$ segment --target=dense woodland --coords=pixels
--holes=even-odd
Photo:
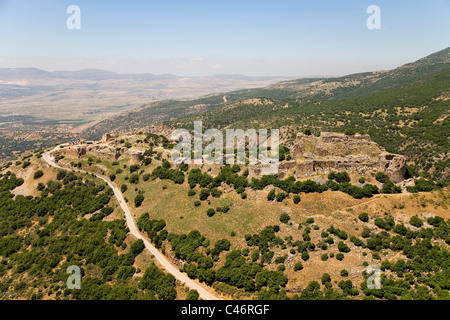
[[[14,196],[10,191],[24,182],[9,172],[0,178],[0,297],[10,299],[18,298],[39,299],[45,298],[62,299],[149,299],[172,300],[176,298],[175,279],[171,274],[165,274],[154,265],[149,265],[141,277],[133,278],[137,271],[134,265],[136,256],[145,249],[142,240],[135,241],[128,249],[124,241],[128,233],[124,218],[106,222],[102,220],[114,211],[109,205],[114,192],[103,183],[87,176],[59,171],[57,181],[51,181],[39,187],[41,195],[37,197]],[[69,276],[67,269],[70,265],[80,266],[82,273],[81,290],[67,289],[66,282]]]

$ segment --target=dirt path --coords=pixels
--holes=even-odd
[[[205,300],[221,300],[219,298],[210,292],[198,283],[189,278],[188,276],[180,272],[176,266],[175,266],[148,241],[142,236],[137,228],[130,211],[120,191],[116,185],[104,176],[97,174],[93,174],[98,178],[102,180],[108,184],[114,192],[120,206],[125,214],[126,222],[131,234],[137,238],[143,240],[145,246],[150,252],[154,256],[167,272],[171,274],[177,279],[188,286],[191,289],[197,290],[201,298]],[[54,162],[54,157],[50,154],[59,148],[59,145],[54,149],[43,154],[43,158],[49,165],[58,169],[67,170],[74,170],[62,167],[58,165]],[[76,172],[91,174],[83,170],[75,170]]]

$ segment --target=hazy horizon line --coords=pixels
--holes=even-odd
[[[251,78],[290,78],[294,79],[305,78],[333,78],[340,77],[356,73],[338,74],[319,74],[297,75],[252,75],[237,73],[217,73],[205,75],[183,75],[179,74],[169,73],[133,72],[117,72],[109,69],[95,68],[67,69],[60,69],[52,71],[47,69],[30,66],[25,67],[0,67],[0,71],[5,70],[24,70],[31,69],[41,71],[52,74],[67,72],[74,73],[86,71],[91,71],[106,72],[121,76],[132,75],[141,75],[164,76],[172,76],[180,78],[194,78],[213,77],[228,76],[230,77],[235,76]],[[364,71],[359,73],[382,71],[384,70],[374,70],[372,71]]]

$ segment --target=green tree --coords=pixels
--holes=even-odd
[[[197,290],[194,289],[189,291],[186,297],[186,300],[199,300],[199,294]]]
[[[135,207],[140,207],[142,203],[144,200],[144,196],[140,194],[136,195],[136,196],[134,200]]]
[[[129,182],[133,184],[138,184],[139,180],[139,175],[137,174],[132,174],[129,178]]]
[[[336,259],[340,261],[342,261],[344,258],[344,254],[340,253],[336,254]]]
[[[199,198],[202,202],[203,201],[207,200],[210,195],[210,190],[208,189],[202,189],[200,192]]]
[[[214,216],[216,212],[215,211],[213,208],[209,208],[207,211],[207,216],[210,217]]]
[[[303,134],[308,135],[308,136],[312,134],[311,130],[308,128],[306,128],[302,130]]]
[[[272,201],[276,198],[275,197],[276,194],[274,189],[273,189],[268,193],[267,197],[268,201]]]
[[[357,132],[353,129],[349,128],[345,130],[345,135],[355,135],[356,133]]]
[[[34,179],[38,179],[42,177],[44,174],[42,170],[37,170],[34,174]]]
[[[340,274],[342,277],[346,277],[350,274],[349,273],[346,269],[342,269],[340,273]]]
[[[301,255],[302,259],[305,261],[309,260],[310,257],[307,251],[303,251]]]
[[[136,241],[130,246],[130,253],[135,257],[141,253],[145,248],[145,245],[142,239],[140,239]]]
[[[409,222],[411,225],[419,228],[423,226],[423,222],[420,218],[419,219],[417,215],[416,215],[412,217],[411,218]]]
[[[369,215],[365,212],[361,212],[363,213],[359,214],[358,218],[363,222],[368,222],[369,220]]]
[[[321,278],[321,280],[322,284],[331,283],[331,278],[329,274],[328,273],[324,273]]]
[[[284,192],[280,192],[279,193],[278,192],[276,196],[276,200],[277,202],[281,202],[286,198],[286,194]]]
[[[299,271],[303,269],[303,266],[301,262],[300,261],[296,263],[295,263],[294,267],[294,271]]]
[[[347,253],[350,252],[350,248],[343,242],[341,240],[338,244],[338,250],[341,252]]]
[[[289,222],[290,218],[290,217],[287,213],[283,212],[280,216],[279,221],[280,219],[280,222],[287,224]]]

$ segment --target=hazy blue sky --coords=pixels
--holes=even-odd
[[[348,0],[344,1],[258,0],[211,0],[207,1],[175,0],[154,1],[50,0],[0,0],[0,67],[36,67],[47,70],[74,70],[86,68],[98,68],[121,72],[131,72],[170,73],[180,75],[198,75],[236,73],[251,75],[285,75],[294,76],[317,75],[333,75],[392,68],[450,46],[450,0],[412,1]],[[81,30],[68,30],[66,26],[67,7],[73,4],[81,7]],[[381,30],[370,30],[366,27],[367,7],[374,4],[381,8]]]

